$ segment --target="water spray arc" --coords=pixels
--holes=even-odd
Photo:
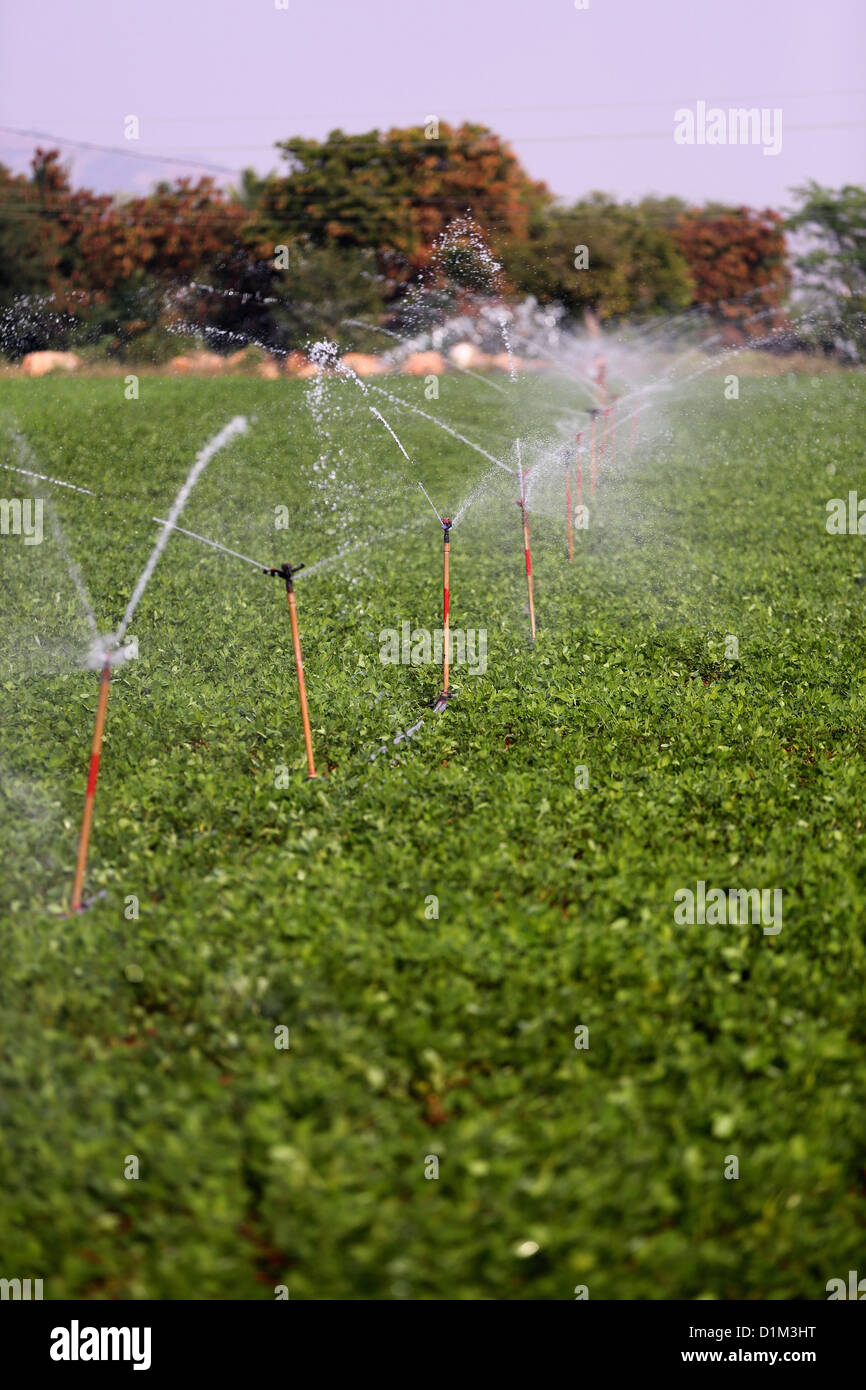
[[[296,601],[293,582],[294,576],[304,568],[303,564],[293,567],[287,562],[278,568],[269,568],[262,570],[266,574],[281,578],[285,581],[287,600],[290,618],[302,721],[308,769],[308,781],[319,777],[315,766],[307,698]]]
[[[194,486],[212,458],[237,435],[246,431],[248,424],[246,417],[237,416],[206,444],[197,456],[176,497],[167,519],[133,591],[117,632],[106,638],[96,637],[91,651],[98,654],[101,674],[88,777],[72,892],[71,911],[82,911],[84,881],[104,734],[104,729],[110,690],[112,661],[126,659],[121,644],[139,603],[144,594],[177,520]]]
[[[221,552],[244,561],[258,570],[263,570],[267,568],[263,563],[225,546],[220,543],[179,526],[173,525],[166,520],[154,517],[153,520],[158,524],[164,527],[168,527],[182,534],[197,540]]]
[[[204,447],[197,456],[192,468],[176,497],[162,531],[138,580],[116,634],[118,644],[122,640],[140,601],[149,583],[159,559],[167,543],[170,533],[183,509],[194,486],[214,455],[231,442],[233,438],[247,430],[248,424],[246,417],[236,416],[216,435]]]
[[[416,483],[442,526],[443,536],[443,680],[442,691],[434,703],[434,707],[441,712],[455,693],[450,690],[450,534],[454,523],[451,518],[441,515],[421,480],[416,478]],[[388,431],[408,463],[413,463],[398,436],[385,418],[376,408],[371,406],[370,411]]]

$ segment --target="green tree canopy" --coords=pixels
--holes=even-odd
[[[794,190],[800,206],[787,221],[789,230],[805,233],[812,243],[795,261],[804,285],[838,322],[844,335],[855,345],[861,357],[866,347],[866,187],[848,184],[836,191],[812,181]]]
[[[375,251],[381,272],[395,285],[410,279],[426,266],[436,242],[449,223],[469,212],[487,235],[525,237],[531,214],[550,200],[546,188],[528,177],[514,154],[498,135],[483,126],[466,124],[455,129],[444,123],[432,126],[350,135],[335,130],[325,142],[296,138],[279,144],[290,170],[287,174],[260,179],[246,173],[243,198],[276,245],[304,237],[314,246]]]
[[[534,216],[527,243],[510,242],[504,258],[507,274],[514,285],[543,302],[559,302],[574,314],[588,308],[602,320],[631,313],[639,314],[680,309],[691,301],[692,282],[686,263],[661,225],[645,216],[639,207],[618,203],[599,192],[571,207],[546,210]]]

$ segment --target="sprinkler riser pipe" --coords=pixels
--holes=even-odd
[[[449,693],[450,683],[450,537],[450,525],[444,528],[443,561],[443,694],[447,697]]]
[[[525,563],[527,582],[530,623],[531,639],[534,643],[536,635],[536,626],[534,600],[534,585],[532,569],[528,519],[525,504],[520,502],[523,530]]]
[[[299,694],[299,698],[308,768],[308,780],[318,778],[314,760],[311,730],[307,700],[296,600],[294,591],[293,576],[306,567],[304,565],[292,566],[286,561],[281,567],[264,569],[263,573],[284,579],[286,588],[287,604],[289,610]]]
[[[110,660],[106,659],[101,674],[88,777],[72,894],[71,911],[81,910],[84,879],[92,821],[95,796],[97,786],[111,678]]]
[[[597,476],[596,447],[596,435],[597,423],[596,418],[599,411],[591,411],[590,440],[590,492],[591,496],[595,496]]]
[[[582,432],[578,432],[577,437],[576,464],[577,500],[578,507],[582,509],[582,496],[583,478],[582,455],[582,442],[583,436]]]
[[[314,779],[318,777],[314,760],[310,721],[308,708],[296,602],[293,586],[290,579],[287,582],[287,602],[290,616],[301,713],[309,778]]]

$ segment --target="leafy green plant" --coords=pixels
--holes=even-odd
[[[378,663],[379,632],[402,621],[438,626],[442,535],[359,393],[334,385],[323,441],[295,382],[145,380],[136,403],[112,380],[0,381],[0,400],[51,472],[101,495],[55,494],[55,505],[105,631],[116,624],[169,500],[214,424],[242,410],[256,426],[203,475],[181,523],[265,562],[313,562],[367,541],[296,584],[316,749],[328,779],[307,784],[284,594],[276,582],[181,535],[172,538],[133,624],[141,655],[114,678],[88,882],[105,894],[81,917],[65,918],[98,682],[72,660],[88,635],[56,547],[0,539],[6,639],[0,661],[3,887],[0,1088],[0,1243],[7,1269],[44,1277],[46,1298],[270,1298],[285,1283],[293,1298],[570,1298],[581,1283],[597,1298],[811,1299],[862,1256],[864,919],[863,778],[866,713],[860,539],[826,535],[825,501],[861,478],[863,379],[845,375],[748,381],[748,402],[724,401],[718,380],[660,421],[645,411],[636,454],[605,474],[569,568],[557,492],[540,492],[531,519],[540,635],[529,649],[515,483],[499,473],[453,533],[452,622],[488,630],[487,674],[454,673],[459,697],[435,716],[436,671]],[[674,925],[673,893],[698,881],[783,888],[784,930]],[[424,421],[400,416],[400,434],[440,507],[453,509],[479,480],[475,456]],[[514,420],[496,416],[481,382],[447,378],[440,409],[505,457]],[[528,455],[574,389],[535,379],[513,403]],[[740,1156],[740,1180],[722,1176],[730,1153]],[[140,1158],[139,1180],[123,1178],[128,1154]],[[426,1156],[439,1157],[439,1180],[424,1178]],[[289,507],[289,530],[274,529],[279,505]]]

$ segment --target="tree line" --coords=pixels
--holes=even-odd
[[[495,293],[562,306],[568,315],[605,322],[675,315],[728,343],[754,334],[791,336],[789,310],[793,268],[798,270],[826,334],[862,345],[866,282],[866,190],[851,187],[835,191],[813,184],[796,191],[798,209],[787,219],[771,208],[687,205],[676,197],[620,202],[598,192],[566,207],[529,176],[507,144],[486,126],[442,125],[349,135],[337,130],[323,141],[294,138],[277,145],[285,168],[263,177],[246,170],[238,188],[222,190],[209,178],[158,183],[145,197],[117,198],[74,187],[57,150],[36,149],[29,175],[14,175],[0,164],[0,352],[13,360],[36,348],[92,346],[110,357],[161,359],[178,352],[178,333],[206,335],[210,347],[227,352],[251,342],[280,351],[300,349],[319,336],[364,347],[357,321],[393,328],[418,327],[419,285],[438,309],[465,310],[480,293]],[[496,277],[471,237],[442,246],[448,230],[469,214],[496,257]],[[808,249],[792,262],[788,231],[808,233]]]

